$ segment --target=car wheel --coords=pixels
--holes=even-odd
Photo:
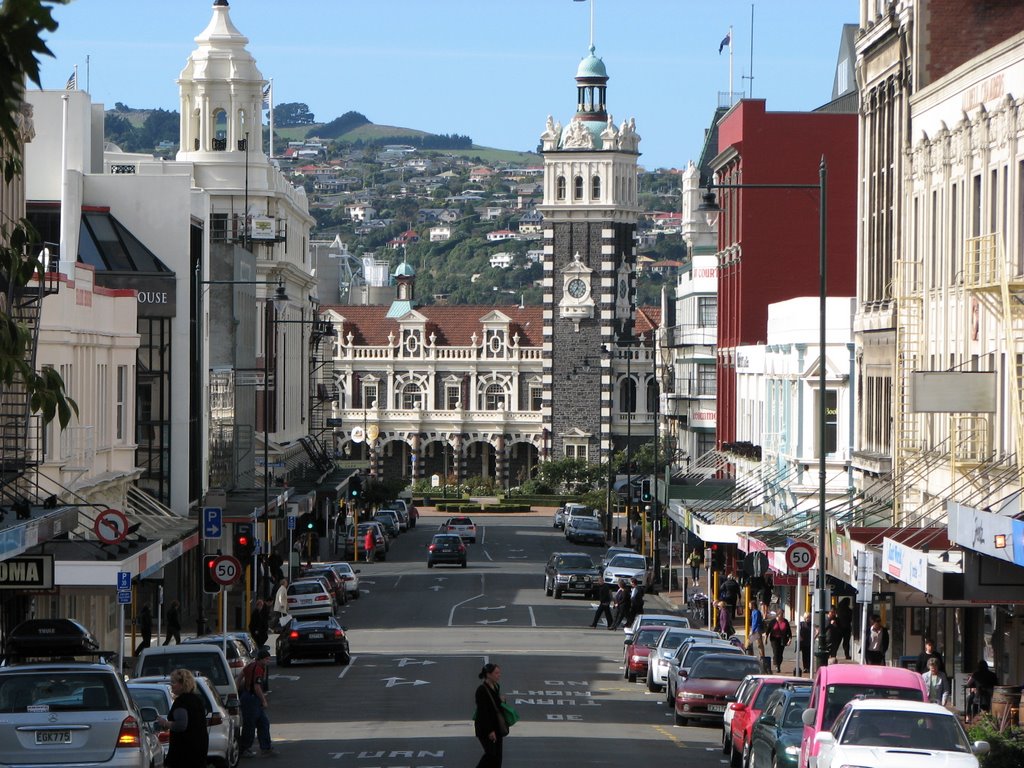
[[[730,756],[729,760],[731,768],[740,768],[742,761],[742,751],[736,749],[735,745],[730,738]]]
[[[666,685],[666,704],[669,706],[674,706],[675,700],[674,694],[673,694],[668,685]],[[723,748],[723,752],[725,751]]]
[[[751,743],[746,742],[742,751],[741,762],[742,768],[749,768],[751,765],[753,760]]]
[[[342,665],[348,665],[350,662],[350,654],[343,652],[335,655],[335,663]]]
[[[277,662],[278,666],[285,667],[290,666],[291,662],[290,658],[286,656],[278,655]]]
[[[428,568],[432,568],[434,564],[430,561],[428,559],[427,566]]]
[[[228,768],[237,768],[240,761],[241,752],[238,735],[236,734],[230,741],[229,751]]]
[[[546,596],[551,596],[553,593],[551,584],[547,578],[545,578],[545,588],[544,586]]]
[[[563,594],[562,590],[556,587],[554,590],[554,598],[557,599],[561,599]]]
[[[627,676],[628,681],[631,683],[635,683],[637,680],[637,673],[631,672],[629,672]]]
[[[685,717],[681,716],[677,711],[674,716],[675,725],[680,726],[686,726],[688,721]]]
[[[208,757],[209,763],[215,767],[213,768],[229,768],[229,763],[226,759],[218,757]]]
[[[461,566],[462,568],[466,568],[467,566],[467,562],[468,561],[464,560],[461,562]]]
[[[661,686],[657,684],[653,681],[653,677],[649,671],[647,679],[647,688],[649,692],[656,693],[661,690]]]
[[[731,740],[729,732],[724,725],[723,727],[722,738],[722,754],[729,754],[731,746]]]
[[[773,755],[772,760],[772,765],[771,763],[772,768],[779,768],[779,763],[777,755]]]

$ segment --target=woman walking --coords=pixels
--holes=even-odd
[[[503,700],[500,693],[501,668],[497,665],[492,663],[486,663],[478,676],[483,682],[476,688],[475,698],[476,709],[474,723],[474,732],[484,751],[476,768],[500,768],[502,763],[502,740],[508,733],[508,727],[499,708]]]
[[[196,691],[196,683],[192,672],[186,669],[176,669],[170,675],[171,691],[175,698],[167,718],[158,718],[157,722],[162,726],[169,729],[169,745],[164,764],[169,768],[206,768],[209,742],[205,705]]]

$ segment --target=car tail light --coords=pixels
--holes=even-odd
[[[323,594],[322,594],[315,596],[314,601],[326,601],[330,599],[329,595]]]
[[[344,637],[344,632],[341,630],[335,630],[333,635],[337,638],[341,638]]]
[[[140,747],[141,743],[141,737],[139,723],[134,717],[128,716],[122,723],[117,739],[117,747]]]
[[[289,638],[294,639],[298,639],[299,635],[298,631],[292,630],[289,634]]]
[[[164,730],[157,733],[158,740],[161,745],[165,745],[169,744],[169,739],[170,731]]]
[[[244,668],[245,664],[243,659],[233,659],[229,661],[229,667],[235,669],[240,668]]]
[[[430,544],[428,548],[428,550],[432,552],[436,550],[436,545],[434,544]]]
[[[211,715],[208,724],[210,726],[217,726],[223,724],[223,719],[220,713],[216,712]]]
[[[299,601],[298,597],[289,596],[286,601],[290,604],[298,603]]]
[[[462,553],[466,551],[464,546],[460,544],[458,552]]]

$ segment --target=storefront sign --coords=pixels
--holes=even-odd
[[[928,592],[928,572],[927,557],[924,553],[901,544],[886,537],[883,542],[882,559],[882,569],[884,573],[923,592]]]
[[[1006,514],[997,514],[958,504],[954,502],[948,502],[948,532],[951,541],[961,546],[1001,560],[1012,561],[1019,565],[1024,565],[1024,548],[1014,534],[1013,509],[1003,510]],[[1004,544],[1012,538],[1013,547]]]
[[[30,556],[22,556],[0,561],[0,589],[8,590],[13,589],[23,589],[46,590],[53,588],[54,572],[54,561],[52,555],[34,555]]]

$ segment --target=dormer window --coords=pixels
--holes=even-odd
[[[582,200],[584,191],[584,181],[582,176],[576,176],[574,180],[574,200]]]
[[[601,196],[601,177],[596,175],[591,178],[591,200],[600,200]]]
[[[564,176],[559,176],[556,181],[556,200],[566,200],[566,180]]]

